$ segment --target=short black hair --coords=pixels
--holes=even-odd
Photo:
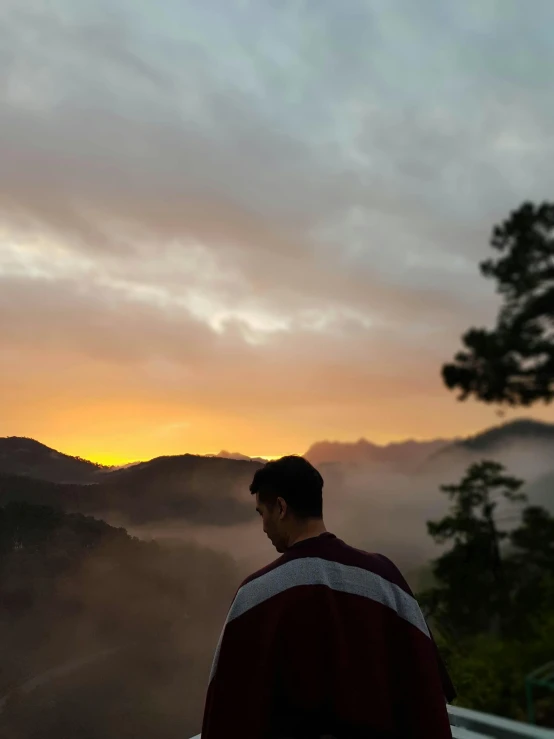
[[[258,494],[261,502],[267,504],[274,504],[278,497],[282,497],[296,516],[301,519],[314,518],[322,518],[323,505],[322,500],[322,494],[324,482],[320,473],[303,457],[292,455],[268,462],[261,468],[256,471],[250,489],[251,494]]]

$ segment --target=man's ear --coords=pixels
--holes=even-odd
[[[287,503],[282,497],[278,497],[276,502],[279,507],[279,519],[281,520],[286,517],[287,511],[287,507],[288,509]]]

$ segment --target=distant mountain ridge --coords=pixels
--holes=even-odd
[[[356,442],[321,441],[313,444],[308,450],[304,456],[314,465],[337,462],[347,463],[388,465],[395,464],[402,466],[409,465],[417,465],[436,452],[449,445],[452,441],[440,439],[420,442],[412,440],[396,442],[381,446],[362,438]]]
[[[485,451],[512,440],[520,441],[524,440],[554,442],[554,423],[543,422],[530,419],[517,419],[501,425],[495,426],[463,440],[458,440],[457,445],[475,451]]]
[[[253,509],[248,491],[254,472],[265,462],[236,454],[231,459],[226,451],[213,456],[184,455],[160,457],[121,468],[108,468],[58,452],[32,439],[8,437],[0,439],[0,505],[15,500],[61,507],[66,510],[101,516],[125,525],[167,521],[179,519],[195,525],[228,526],[253,520]],[[381,485],[388,486],[380,473],[403,475],[404,479],[429,489],[438,489],[439,484],[457,480],[470,463],[485,458],[496,459],[506,465],[509,471],[526,479],[541,499],[551,500],[554,475],[554,425],[527,419],[521,419],[494,427],[468,438],[455,440],[407,441],[381,446],[362,439],[358,443],[319,442],[308,449],[306,457],[321,467],[328,491],[340,490],[348,482],[350,471],[360,472],[367,495],[377,495]]]
[[[313,444],[304,455],[314,464],[333,463],[343,463],[393,465],[401,468],[429,464],[452,455],[468,454],[479,455],[493,454],[500,448],[510,443],[521,443],[554,444],[554,424],[530,419],[518,419],[486,429],[474,435],[465,438],[441,439],[422,441],[409,440],[382,445],[377,445],[363,438],[356,442],[321,441]]]
[[[541,422],[530,419],[517,419],[490,428],[466,438],[438,439],[424,441],[408,440],[381,445],[376,444],[363,438],[356,442],[318,441],[311,445],[304,456],[315,465],[329,463],[375,464],[404,468],[446,459],[450,455],[457,455],[461,453],[490,454],[509,442],[524,443],[554,444],[554,423]],[[118,467],[108,467],[62,453],[32,439],[24,437],[0,437],[0,472],[9,475],[22,475],[54,482],[86,484],[99,483],[121,472],[141,469],[157,460],[138,462]],[[259,464],[265,464],[265,459],[223,450],[217,454],[202,456],[201,459],[221,459]],[[184,454],[159,459],[182,459],[196,456]]]
[[[528,419],[517,419],[507,423],[489,428],[484,431],[446,446],[429,457],[424,466],[440,469],[447,469],[449,465],[453,465],[487,457],[498,461],[510,468],[525,462],[532,465],[534,457],[549,455],[551,449],[554,455],[554,424]],[[547,457],[539,463],[550,470],[549,458]]]
[[[267,460],[259,457],[250,457],[250,456],[235,452],[230,452],[223,450],[218,453],[218,454],[213,456],[220,458],[232,459],[242,461],[252,461],[260,463],[265,464]]]

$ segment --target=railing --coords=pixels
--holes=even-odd
[[[543,728],[538,726],[464,708],[449,705],[448,709],[453,739],[554,739],[554,730]]]
[[[554,730],[505,718],[468,709],[454,706],[448,706],[448,711],[452,732],[453,739],[554,739]],[[201,735],[199,734],[191,739],[201,739]]]
[[[525,686],[528,720],[531,723],[535,723],[535,714],[534,697],[533,693],[535,688],[540,688],[554,691],[554,661],[545,664],[535,670],[526,676],[525,681]]]

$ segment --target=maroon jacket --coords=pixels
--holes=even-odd
[[[419,607],[407,583],[391,561],[379,554],[368,554],[353,548],[329,533],[294,544],[280,559],[243,581],[232,604],[215,655],[207,694],[201,739],[264,739],[278,737],[306,739],[326,734],[343,739],[452,739],[445,702],[454,699],[454,691]]]

